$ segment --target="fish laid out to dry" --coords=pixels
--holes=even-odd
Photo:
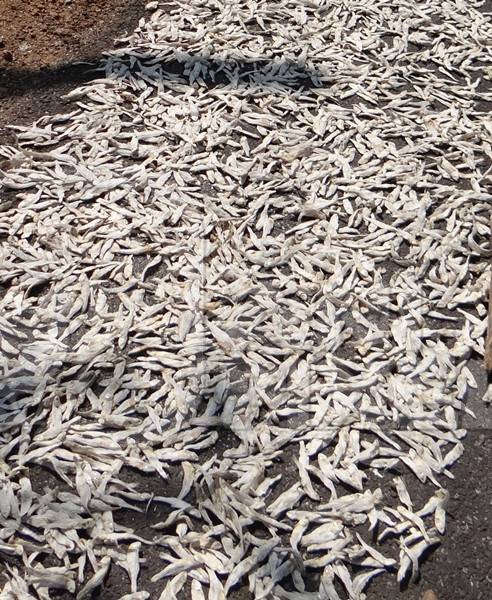
[[[113,573],[129,584],[121,600],[170,599],[215,600],[233,598],[238,589],[256,600],[362,599],[371,579],[389,570],[401,581],[417,575],[421,558],[439,543],[446,530],[447,481],[464,449],[465,430],[459,425],[469,389],[477,387],[468,359],[484,353],[489,275],[491,179],[491,20],[475,1],[240,0],[150,2],[148,18],[102,62],[100,78],[69,94],[71,113],[43,118],[30,127],[16,127],[18,145],[0,147],[0,155],[14,167],[0,175],[0,599],[109,598],[102,590]],[[130,527],[128,513],[145,526]],[[140,483],[151,474],[152,492]]]

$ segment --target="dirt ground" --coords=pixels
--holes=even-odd
[[[72,64],[80,61],[95,62],[104,50],[112,49],[114,39],[130,33],[144,13],[145,0],[0,0],[0,144],[14,144],[15,137],[5,126],[11,124],[27,124],[46,114],[69,111],[71,107],[59,97],[93,76],[86,65]],[[474,372],[480,387],[468,400],[479,417],[476,422],[467,418],[464,423],[470,432],[466,440],[466,453],[452,471],[457,479],[447,484],[451,494],[447,533],[442,544],[423,565],[421,579],[410,583],[402,590],[396,583],[396,577],[383,576],[373,582],[367,593],[368,600],[419,600],[424,590],[433,589],[441,600],[487,600],[491,599],[492,567],[490,544],[490,531],[492,484],[490,465],[492,458],[492,424],[489,410],[484,408],[481,398],[486,382],[481,363],[477,361]],[[150,578],[160,567],[161,560],[153,549],[144,552],[147,562],[143,567],[141,588],[150,591],[152,600],[158,598],[163,582],[151,583]],[[116,600],[129,591],[128,583],[120,571],[113,568],[98,597],[104,600]],[[143,536],[156,534],[148,525],[162,520],[163,515],[152,513],[158,508],[152,508],[146,516],[128,512],[125,522]],[[162,495],[172,495],[173,489],[163,490],[160,479],[140,477],[143,490],[155,491]],[[246,586],[233,595],[233,600],[253,600]],[[38,473],[39,487],[55,483],[46,473]]]
[[[102,52],[114,48],[114,40],[133,31],[144,12],[145,0],[0,0],[0,144],[13,144],[15,136],[5,129],[5,125],[30,123],[43,115],[68,111],[67,104],[59,98],[82,82],[90,80],[95,74],[88,72],[88,66],[73,64],[81,61],[93,62],[98,60]]]

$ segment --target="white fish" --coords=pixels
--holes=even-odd
[[[128,551],[126,561],[126,566],[129,574],[131,587],[131,593],[137,593],[137,584],[140,567],[140,561],[139,554],[141,546],[141,542],[134,542],[128,546]]]
[[[305,546],[310,546],[314,544],[321,544],[332,541],[341,536],[344,528],[343,524],[339,521],[335,520],[331,520],[317,527],[307,535],[303,536],[301,543]]]
[[[92,577],[88,580],[82,588],[76,595],[77,600],[84,600],[91,597],[92,593],[102,584],[104,579],[108,573],[111,562],[111,558],[108,556],[103,556],[100,561],[99,567]]]
[[[205,594],[201,585],[200,582],[195,579],[193,579],[191,585],[191,596],[192,600],[205,600]]]
[[[278,496],[278,498],[268,506],[268,513],[273,517],[277,517],[282,513],[293,508],[305,494],[298,482],[290,488]]]
[[[163,591],[159,597],[159,600],[178,600],[178,596],[177,596],[185,584],[187,577],[186,573],[182,572],[171,579],[166,585]]]
[[[224,593],[227,595],[228,591],[256,566],[262,562],[268,555],[280,542],[280,538],[275,538],[255,548],[252,552],[250,556],[242,560],[233,568],[226,581],[224,589]]]
[[[154,582],[166,577],[175,576],[179,574],[186,574],[186,572],[201,566],[202,562],[198,560],[184,558],[182,559],[177,559],[172,562],[166,567],[151,577],[151,581]]]
[[[246,585],[252,597],[292,600],[362,598],[369,579],[394,566],[376,545],[352,534],[362,524],[401,545],[399,577],[417,573],[422,554],[445,529],[447,495],[441,476],[451,477],[466,443],[460,413],[473,416],[464,399],[479,390],[469,360],[484,353],[489,278],[487,238],[490,231],[490,118],[483,103],[491,96],[480,83],[490,78],[487,20],[479,11],[432,1],[397,13],[375,2],[363,20],[343,1],[320,11],[319,3],[218,2],[188,2],[185,10],[166,11],[154,1],[136,29],[102,59],[100,76],[69,94],[77,109],[12,128],[16,141],[0,147],[0,506],[3,551],[22,558],[22,566],[3,569],[0,596],[49,600],[49,571],[39,563],[40,554],[51,553],[54,582],[61,586],[93,581],[87,595],[96,595],[108,559],[129,572],[132,599],[148,597],[140,567],[153,540],[139,534],[141,521],[158,530],[165,577],[161,597],[167,600],[191,593],[199,600],[225,600],[235,586]],[[410,493],[412,477],[433,488],[420,511]],[[444,29],[460,33],[451,53],[441,39]],[[310,572],[319,579],[319,590],[307,592]],[[267,540],[284,539],[259,559]],[[402,469],[408,473],[391,481],[387,472]],[[27,586],[28,569],[35,570],[36,584]],[[437,10],[445,26],[428,20]],[[372,27],[377,21],[395,36]],[[283,589],[288,576],[296,591]]]

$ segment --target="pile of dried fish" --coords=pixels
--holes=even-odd
[[[41,119],[32,127],[16,127],[19,145],[0,149],[13,168],[3,174],[0,222],[0,392],[0,547],[2,599],[48,599],[61,590],[80,600],[88,598],[114,573],[128,576],[126,600],[187,598],[230,599],[242,585],[255,600],[360,599],[372,577],[393,569],[400,581],[418,572],[420,558],[445,533],[446,479],[464,449],[459,417],[469,388],[477,385],[467,363],[472,354],[484,355],[491,170],[490,18],[480,11],[481,2],[456,0],[334,0],[171,0],[151,3],[149,17],[103,61],[101,78],[71,93],[73,112]],[[133,514],[157,531],[153,537],[128,524]],[[416,504],[414,478],[427,485],[427,501]],[[151,572],[145,581],[141,567],[145,559]]]

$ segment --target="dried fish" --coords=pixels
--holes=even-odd
[[[471,356],[486,354],[485,333],[490,278],[486,240],[490,239],[490,119],[483,107],[492,97],[479,82],[489,80],[491,21],[479,6],[438,2],[375,2],[359,16],[352,3],[273,2],[170,2],[151,2],[137,29],[101,60],[101,76],[67,95],[76,106],[69,114],[43,117],[32,125],[14,127],[17,143],[0,148],[9,168],[0,173],[0,476],[1,554],[22,557],[23,569],[5,568],[0,597],[48,599],[51,583],[70,592],[78,581],[81,599],[97,593],[113,561],[128,574],[127,600],[150,597],[141,587],[141,566],[150,545],[157,544],[161,563],[151,575],[165,600],[182,597],[186,584],[195,600],[225,600],[234,586],[247,584],[254,597],[339,600],[339,582],[351,598],[362,598],[368,581],[385,570],[397,570],[399,580],[417,573],[422,554],[446,531],[446,483],[466,444],[458,415],[479,387],[470,367]],[[397,565],[363,534],[383,525],[379,542],[392,535],[401,546]],[[134,512],[163,534],[155,541],[137,533],[127,511]],[[319,570],[319,591],[306,592],[306,567]],[[422,507],[418,510],[409,479],[415,476],[424,484]],[[397,496],[384,493],[385,472],[404,469],[392,482]],[[47,467],[53,476],[42,490],[35,473]],[[297,591],[285,591],[282,581],[289,575]],[[50,554],[51,567],[40,565],[39,554]]]
[[[84,600],[91,597],[92,593],[101,585],[109,570],[111,562],[111,558],[108,556],[104,556],[100,562],[100,566],[94,574],[77,594],[77,600]]]

